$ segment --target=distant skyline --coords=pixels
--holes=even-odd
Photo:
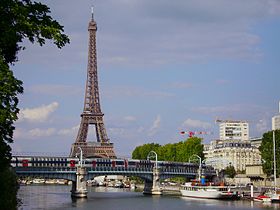
[[[248,120],[250,127],[250,137],[256,137],[271,129],[271,118],[277,114],[280,97],[280,58],[280,0],[250,0],[246,1],[214,0],[210,1],[196,0],[157,1],[139,0],[76,1],[72,0],[49,1],[49,0],[40,1],[50,7],[52,17],[64,26],[65,32],[72,42],[61,50],[49,43],[42,47],[25,42],[26,50],[19,53],[19,61],[12,67],[17,78],[23,81],[25,92],[20,97],[20,105],[21,111],[14,135],[13,152],[25,153],[58,154],[68,155],[72,144],[76,138],[83,108],[87,66],[88,42],[88,33],[87,29],[91,16],[91,6],[94,6],[94,18],[97,23],[97,47],[99,86],[101,102],[101,107],[108,136],[115,146],[115,151],[118,156],[130,156],[135,147],[142,144],[155,142],[161,144],[174,143],[184,140],[188,137],[180,135],[180,131],[202,131],[213,132],[213,135],[201,135],[205,144],[219,137],[219,126],[215,123],[215,119]],[[92,132],[88,140],[96,141]]]

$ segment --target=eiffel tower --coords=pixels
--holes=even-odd
[[[116,156],[114,152],[113,143],[110,143],[105,128],[103,118],[104,115],[101,111],[98,83],[97,66],[96,43],[96,37],[97,25],[93,17],[93,8],[92,11],[92,16],[88,26],[89,36],[88,60],[87,73],[87,77],[85,94],[83,114],[82,112],[81,117],[81,121],[77,137],[75,143],[73,143],[71,148],[70,157],[74,157],[80,152],[80,148],[82,149],[84,158],[85,157],[116,158]],[[88,131],[89,129],[89,125],[95,125],[95,130],[97,142],[87,142]]]

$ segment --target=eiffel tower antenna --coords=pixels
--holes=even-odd
[[[93,22],[94,18],[94,9],[92,5],[91,7],[91,11],[92,19],[91,19]]]
[[[83,111],[81,115],[81,121],[77,137],[75,143],[72,144],[70,156],[74,158],[79,151],[79,147],[81,148],[85,157],[115,158],[116,156],[114,152],[113,143],[111,143],[107,135],[103,119],[104,115],[101,110],[98,81],[97,62],[96,37],[97,25],[93,18],[93,8],[92,6],[91,11],[92,16],[88,26],[89,36],[88,59],[87,74],[87,78],[85,90],[84,107]],[[87,142],[87,140],[89,125],[95,125],[96,142]]]

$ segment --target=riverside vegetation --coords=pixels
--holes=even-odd
[[[18,103],[18,94],[23,94],[23,82],[15,77],[10,67],[17,61],[17,54],[24,49],[23,40],[26,39],[33,43],[37,43],[41,46],[45,44],[45,39],[53,40],[54,44],[59,48],[63,47],[65,44],[69,43],[69,39],[63,32],[63,27],[49,15],[50,10],[46,5],[28,0],[1,0],[0,3],[0,83],[0,193],[0,197],[1,209],[17,209],[18,204],[17,195],[18,188],[16,176],[10,168],[11,152],[11,148],[9,144],[13,142],[14,123],[18,118],[17,116],[19,112]]]

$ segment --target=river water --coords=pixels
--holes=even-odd
[[[252,209],[256,210],[261,209],[280,209],[280,204],[264,204],[245,200],[233,201],[228,201],[197,199],[184,198],[180,196],[171,195],[151,196],[144,195],[140,192],[131,191],[128,189],[123,189],[99,187],[98,188],[92,187],[87,188],[89,191],[87,199],[72,200],[70,194],[71,186],[49,185],[28,185],[26,186],[21,186],[19,190],[18,196],[21,200],[22,204],[19,208],[19,210],[43,209],[41,210],[50,209],[56,210],[65,209],[101,210],[184,210],[220,210],[224,209],[233,210],[239,210]]]

